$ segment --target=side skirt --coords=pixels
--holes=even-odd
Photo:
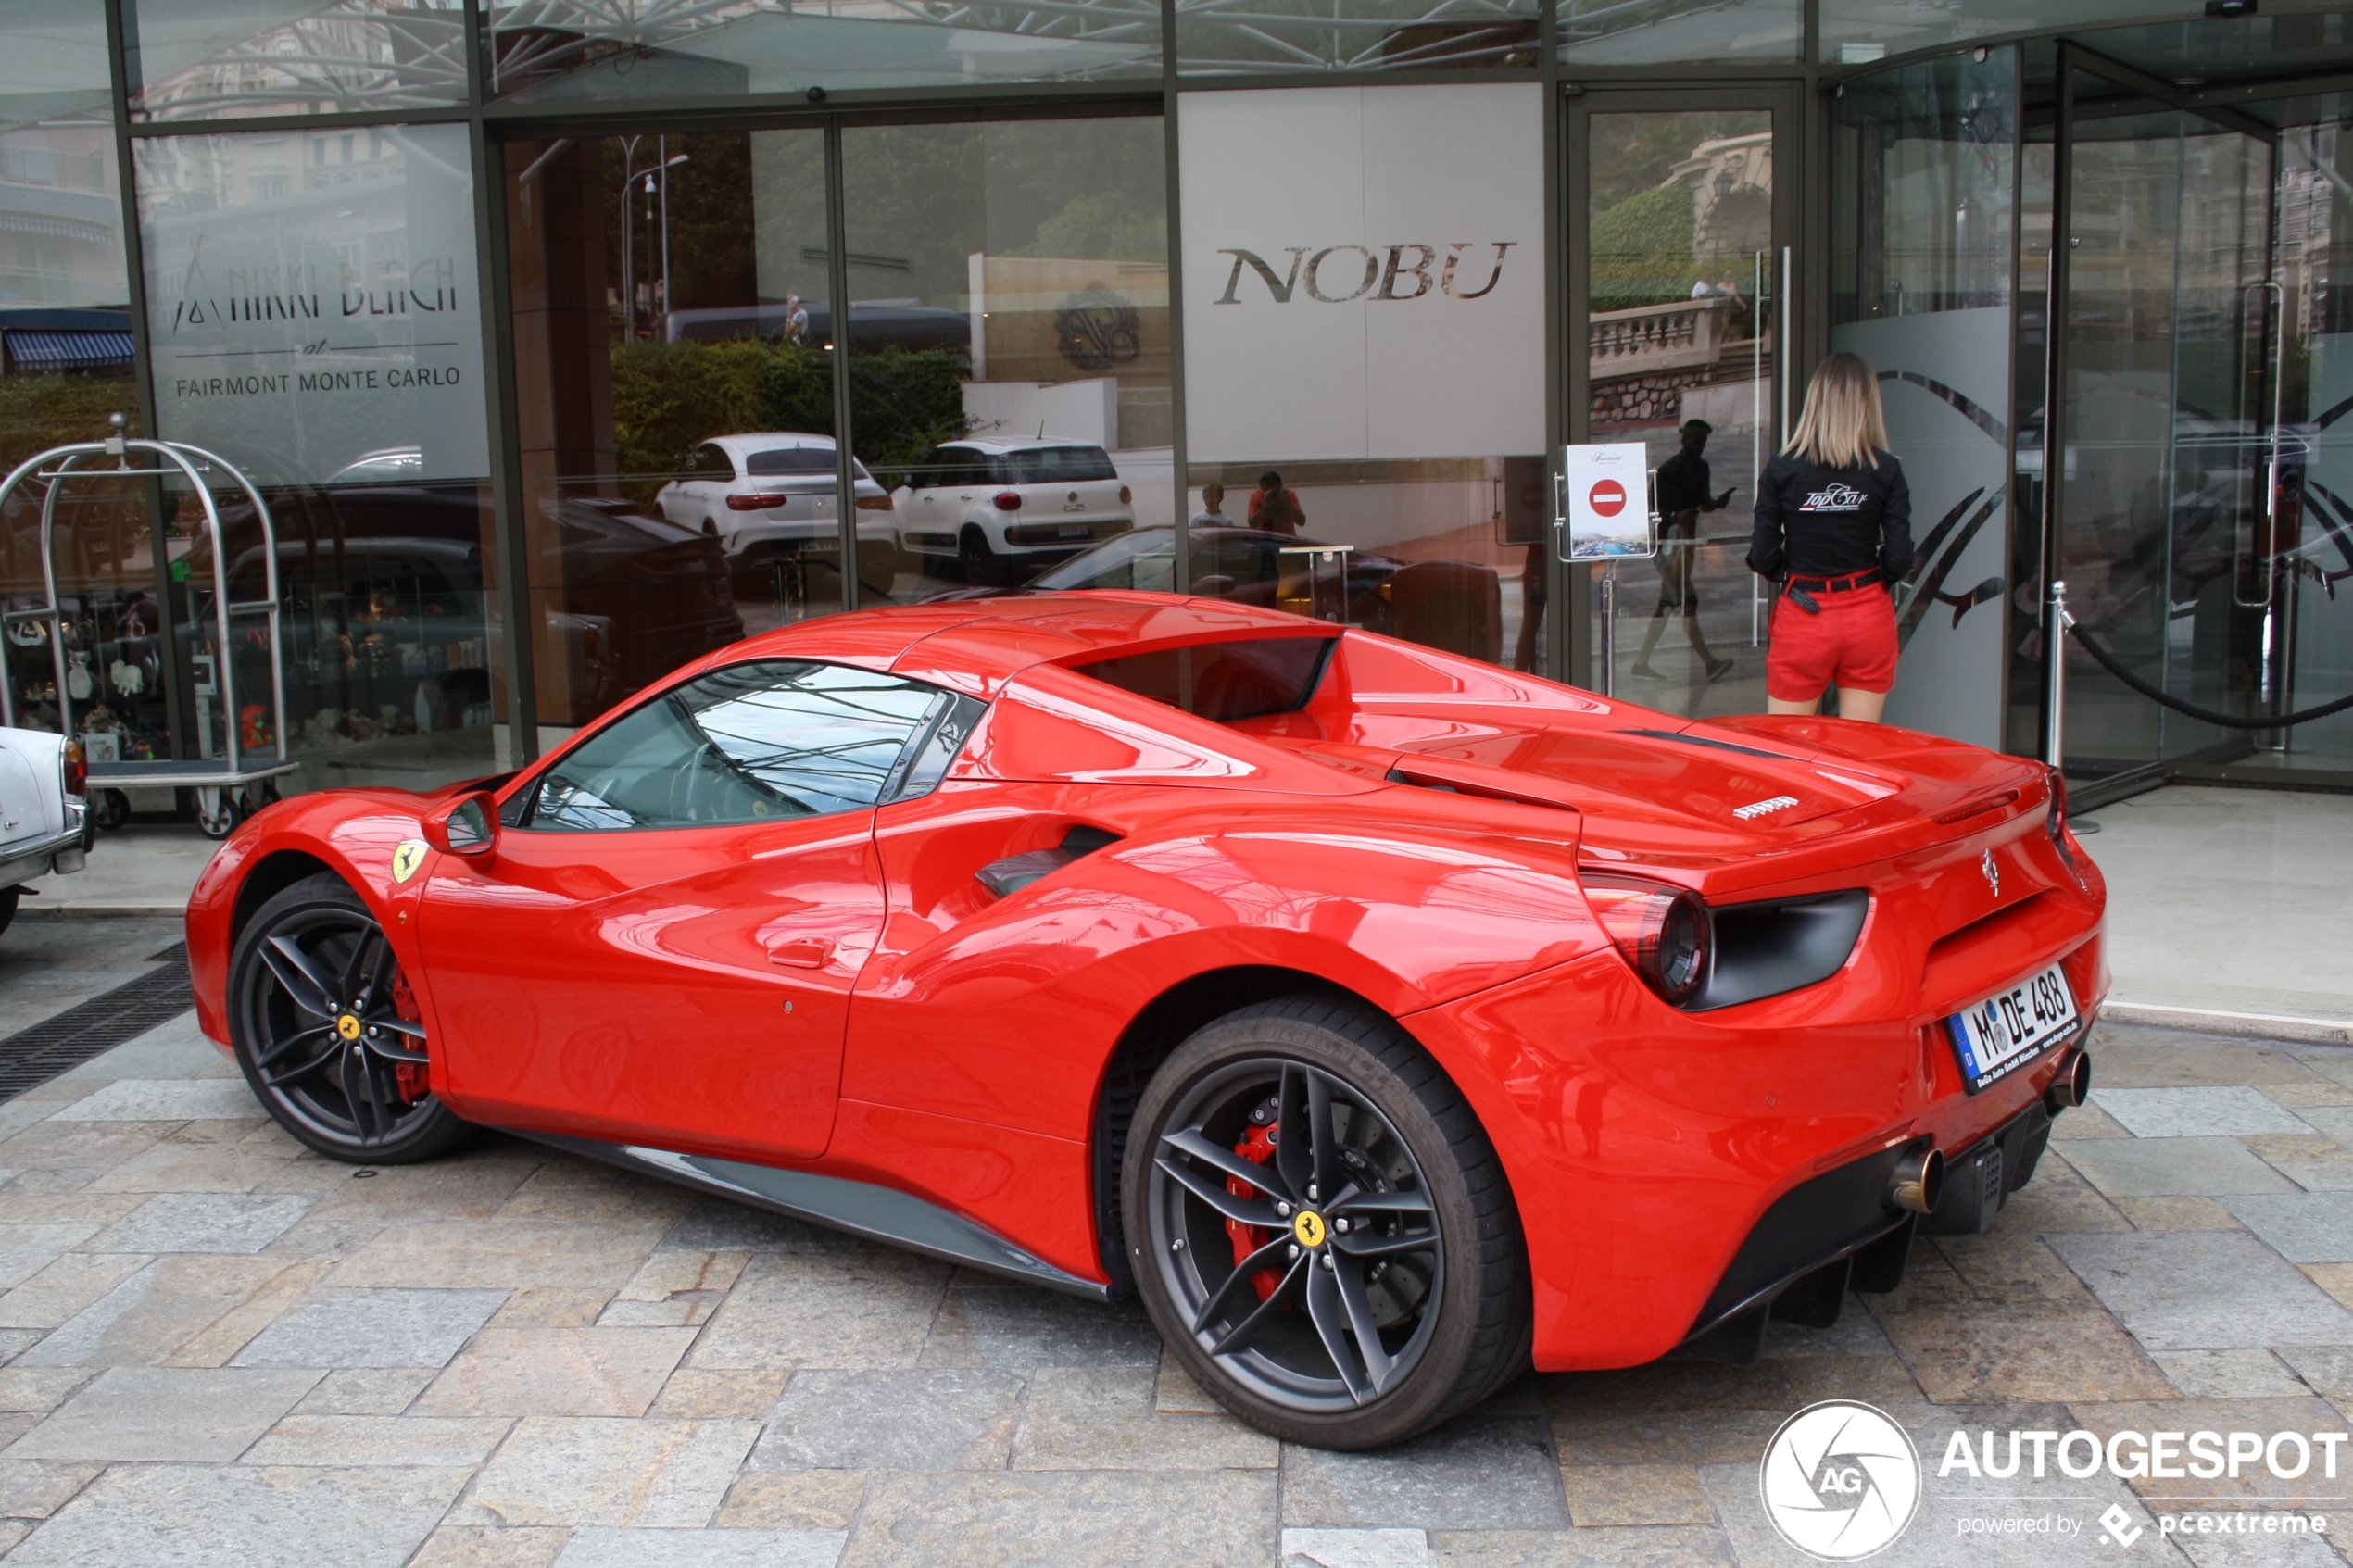
[[[643,1147],[610,1144],[507,1128],[513,1135],[765,1210],[1006,1277],[1099,1301],[1111,1300],[1110,1286],[1074,1275],[1032,1255],[995,1233],[920,1198],[875,1184]]]

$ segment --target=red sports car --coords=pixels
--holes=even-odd
[[[1826,1323],[1848,1291],[1893,1288],[1917,1228],[1983,1229],[2089,1083],[2083,1041],[2103,992],[2102,880],[2069,831],[2057,779],[2041,765],[1892,728],[1763,716],[1693,723],[1464,658],[1265,609],[1162,595],[1095,592],[887,608],[812,621],[737,644],[682,670],[526,771],[426,795],[362,788],[289,799],[245,824],[203,873],[187,918],[200,1018],[286,1129],[328,1157],[373,1163],[425,1159],[483,1123],[1006,1275],[1101,1299],[1137,1291],[1190,1373],[1243,1418],[1278,1436],[1337,1448],[1392,1442],[1459,1412],[1524,1368],[1614,1368],[1684,1352],[1754,1357],[1771,1317]]]

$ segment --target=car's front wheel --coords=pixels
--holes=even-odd
[[[961,536],[959,557],[965,585],[972,587],[991,587],[1000,585],[1003,579],[1001,559],[979,529],[969,526]]]
[[[428,1088],[428,1045],[412,993],[382,928],[362,899],[338,876],[321,872],[283,889],[262,905],[239,935],[232,960],[229,991],[230,1025],[236,1060],[263,1107],[296,1139],[331,1159],[355,1163],[391,1164],[425,1160],[446,1150],[469,1130]]]
[[[1199,1030],[1164,1062],[1140,1098],[1124,1155],[1123,1218],[1140,1293],[1159,1329],[1195,1380],[1242,1419],[1277,1436],[1329,1449],[1365,1449],[1400,1441],[1466,1411],[1527,1365],[1530,1291],[1523,1241],[1506,1177],[1475,1115],[1437,1063],[1391,1021],[1342,1001],[1294,997],[1244,1009]]]

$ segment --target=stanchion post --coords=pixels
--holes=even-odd
[[[2065,633],[2074,621],[2066,605],[2066,585],[2063,580],[2052,580],[2045,616],[2046,653],[2046,762],[2053,767],[2063,767],[2063,745],[2065,686]]]
[[[1605,696],[1614,696],[1615,643],[1617,613],[1616,562],[1605,562],[1601,572],[1601,644],[1600,659],[1596,669],[1596,691]]]

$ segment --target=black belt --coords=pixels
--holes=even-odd
[[[1836,593],[1853,591],[1881,583],[1883,578],[1876,568],[1863,571],[1832,578],[1812,578],[1792,577],[1785,582],[1788,588],[1811,593]]]

